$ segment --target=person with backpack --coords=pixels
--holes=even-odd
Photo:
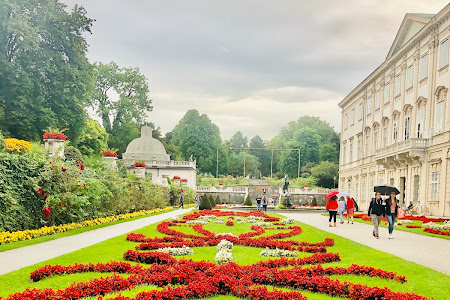
[[[262,203],[263,211],[267,211],[268,202],[265,195],[262,197]]]
[[[347,197],[347,218],[348,224],[350,221],[350,217],[353,225],[353,218],[354,212],[355,202],[353,198]]]
[[[179,200],[180,202],[179,208],[185,209],[184,208],[184,194],[182,189],[181,191]]]
[[[258,212],[261,211],[261,200],[262,200],[260,196],[257,196],[256,201],[257,206],[257,210]]]
[[[375,193],[376,197],[371,200],[368,211],[368,216],[370,217],[372,221],[374,226],[373,231],[373,236],[379,239],[379,225],[381,221],[382,216],[386,215],[385,214],[385,205],[383,205],[383,201],[381,198],[381,193],[377,192]]]
[[[336,227],[336,217],[338,209],[338,207],[337,196],[333,195],[328,201],[326,205],[326,209],[328,210],[329,214],[329,227],[332,227],[331,223],[332,217],[334,220],[334,227]]]
[[[346,202],[344,197],[342,195],[339,199],[338,204],[338,210],[340,218],[340,224],[344,224],[344,222],[343,215],[346,209]]]

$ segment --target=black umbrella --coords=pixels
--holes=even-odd
[[[400,192],[396,187],[387,185],[379,185],[374,187],[374,192],[378,192],[382,194],[383,195],[390,195],[393,191],[396,195],[400,194]]]

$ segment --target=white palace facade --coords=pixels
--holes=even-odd
[[[385,61],[338,104],[342,111],[341,147],[339,185],[340,190],[352,193],[362,209],[367,209],[370,199],[374,196],[373,187],[379,184],[395,185],[401,192],[399,199],[403,207],[412,202],[420,214],[429,214],[437,216],[450,216],[450,105],[448,97],[448,88],[450,84],[449,59],[450,18],[450,4],[435,15],[423,14],[406,14]]]

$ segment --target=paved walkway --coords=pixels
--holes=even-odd
[[[375,249],[395,255],[403,259],[408,260],[446,274],[450,276],[450,240],[426,236],[402,231],[394,230],[393,235],[395,239],[389,240],[387,228],[380,227],[380,239],[376,239],[372,235],[373,226],[366,224],[355,222],[353,225],[346,222],[343,225],[339,224],[339,215],[337,227],[328,227],[328,218],[319,214],[283,213],[281,214],[322,230],[338,235]]]
[[[65,237],[50,241],[24,247],[3,252],[0,252],[0,275],[4,274],[51,259],[58,256],[65,254],[96,244],[100,242],[138,229],[163,220],[169,218],[189,212],[192,208],[188,209],[180,209],[165,213],[122,223],[101,228],[71,236]]]

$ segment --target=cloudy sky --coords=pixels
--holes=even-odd
[[[61,0],[71,7],[79,3],[87,9],[89,17],[96,19],[93,28],[93,34],[86,37],[90,46],[88,56],[91,61],[116,62],[123,67],[137,67],[148,77],[154,109],[149,115],[149,120],[161,127],[163,133],[171,131],[188,109],[194,108],[208,115],[221,131],[222,138],[229,139],[238,129],[251,138],[257,134],[268,140],[277,134],[284,125],[304,115],[314,115],[326,120],[340,132],[340,113],[337,103],[378,66],[383,62],[406,12],[437,13],[449,2],[434,0],[339,0],[295,0],[205,0],[201,1],[145,0]]]

